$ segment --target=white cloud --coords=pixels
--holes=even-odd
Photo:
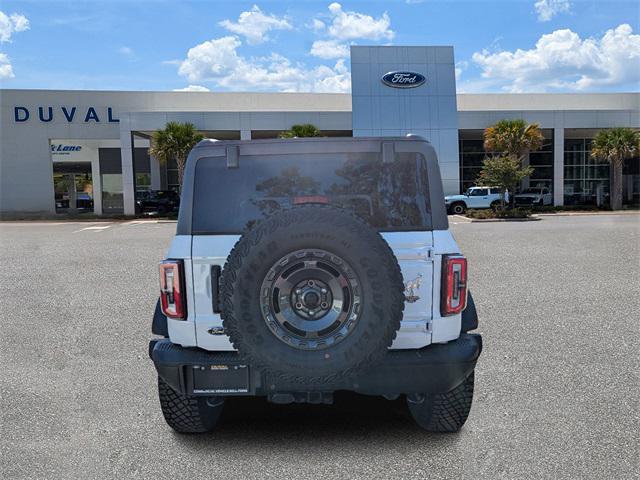
[[[318,40],[313,43],[309,53],[314,56],[325,59],[345,58],[349,56],[349,46],[345,44],[340,43],[336,40]]]
[[[0,80],[4,79],[13,78],[15,77],[11,63],[9,58],[5,53],[0,53]]]
[[[537,0],[534,5],[535,10],[538,14],[538,20],[544,22],[549,21],[556,15],[560,13],[565,13],[569,12],[571,4],[569,0]]]
[[[265,13],[255,4],[251,10],[242,12],[239,17],[237,22],[233,22],[227,19],[219,22],[219,25],[232,32],[244,36],[248,44],[253,45],[265,42],[269,38],[265,35],[272,30],[289,30],[293,29],[286,17],[278,17],[275,15]]]
[[[334,67],[322,66],[308,68],[300,64],[293,64],[286,58],[275,53],[267,57],[249,58],[240,55],[237,51],[242,42],[236,37],[228,36],[204,42],[190,49],[187,54],[187,58],[182,61],[179,68],[179,74],[186,77],[191,82],[209,81],[222,88],[234,91],[259,90],[284,91],[291,92],[298,91],[321,92],[347,92],[350,88],[350,74],[343,61],[339,60]]]
[[[23,15],[15,13],[8,15],[1,11],[0,12],[0,42],[10,42],[13,33],[21,32],[29,29],[29,20]]]
[[[309,54],[323,59],[332,59],[345,58],[349,56],[349,46],[345,41],[357,39],[376,40],[392,40],[395,34],[389,27],[391,22],[389,16],[385,11],[380,18],[376,18],[362,13],[350,11],[344,11],[339,3],[334,2],[328,6],[331,19],[328,29],[323,21],[314,18],[311,27],[316,33],[324,32],[329,39],[314,41]]]
[[[118,53],[119,53],[124,56],[130,57],[134,56],[134,52],[133,49],[127,46],[123,46],[118,49]]]
[[[208,92],[210,91],[207,87],[199,85],[189,85],[186,87],[177,89],[173,89],[173,91],[178,92]]]
[[[423,0],[405,0],[405,3],[408,4],[417,4],[422,3],[425,1]]]
[[[533,49],[528,50],[502,51],[492,53],[486,50],[474,53],[472,59],[482,70],[482,76],[504,90],[514,92],[560,90],[579,91],[610,87],[637,86],[640,82],[640,35],[634,34],[631,25],[622,24],[614,29],[610,29],[600,38],[583,38],[569,29],[557,30],[540,38]]]
[[[226,74],[236,68],[240,62],[240,58],[235,50],[241,45],[241,41],[235,36],[227,36],[201,43],[190,49],[187,53],[187,58],[181,62],[178,72],[179,74],[187,77],[189,81],[197,81],[205,79],[217,78]]]
[[[328,34],[332,37],[339,40],[368,39],[366,40],[392,40],[396,34],[389,28],[391,23],[389,15],[385,12],[377,19],[362,13],[350,11],[343,11],[342,6],[338,3],[334,2],[328,6],[332,19],[331,24],[328,29]]]
[[[318,19],[314,18],[311,22],[307,27],[317,33],[323,31],[326,27],[325,23]]]
[[[463,71],[467,69],[468,67],[468,62],[466,61],[460,61],[455,64],[455,75],[456,81],[459,81]]]

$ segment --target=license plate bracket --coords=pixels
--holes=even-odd
[[[227,364],[213,364],[209,365],[201,365],[193,366],[193,383],[192,394],[223,395],[239,395],[249,393],[250,388],[249,381],[249,369],[247,365]]]

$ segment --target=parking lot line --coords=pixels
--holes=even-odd
[[[91,226],[80,229],[73,232],[71,233],[77,233],[85,231],[101,232],[111,227],[112,226],[110,223],[109,225],[99,226]]]

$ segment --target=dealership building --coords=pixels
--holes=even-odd
[[[0,210],[1,214],[55,213],[74,208],[100,215],[135,214],[137,197],[144,191],[177,189],[176,163],[161,164],[147,153],[151,135],[170,121],[190,122],[208,138],[245,140],[275,137],[295,124],[312,123],[327,136],[401,136],[415,133],[429,140],[437,151],[446,194],[458,193],[473,185],[487,152],[483,151],[482,130],[499,120],[519,118],[540,125],[545,138],[544,146],[525,159],[535,170],[524,186],[545,187],[552,191],[554,204],[595,204],[605,200],[609,190],[609,165],[590,158],[590,141],[602,129],[625,126],[640,130],[640,93],[571,94],[457,94],[453,47],[355,47],[351,49],[352,94],[300,93],[262,93],[0,90]],[[638,204],[640,193],[640,175],[637,157],[624,165],[624,204]]]

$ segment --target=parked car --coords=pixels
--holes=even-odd
[[[516,205],[531,205],[540,206],[553,204],[553,198],[551,193],[548,188],[540,187],[534,187],[532,188],[528,188],[514,195]]]
[[[94,206],[93,198],[89,193],[85,192],[76,192],[76,210],[92,210]],[[69,198],[68,193],[55,193],[55,203],[56,209],[70,209],[70,202]]]
[[[335,391],[346,390],[393,400],[403,396],[416,423],[430,432],[452,432],[461,428],[470,413],[474,387],[474,370],[482,348],[481,335],[467,333],[477,328],[478,320],[467,282],[467,263],[449,229],[435,149],[424,138],[319,138],[236,141],[202,140],[188,156],[176,235],[160,268],[160,295],[151,329],[159,338],[150,341],[149,354],[157,371],[161,410],[168,425],[181,434],[214,430],[228,396],[261,396],[276,404],[302,403],[331,404]],[[368,201],[351,201],[364,196]]]
[[[137,213],[157,214],[162,215],[170,213],[175,213],[178,211],[180,203],[180,195],[176,192],[172,190],[153,190],[151,191],[145,191],[137,192],[136,197],[136,205]]]
[[[495,187],[483,187],[475,186],[468,189],[464,194],[458,195],[450,195],[445,197],[445,204],[449,213],[456,214],[462,214],[468,209],[480,209],[497,208],[500,204],[500,189]],[[505,192],[505,202],[508,202],[508,192]]]

